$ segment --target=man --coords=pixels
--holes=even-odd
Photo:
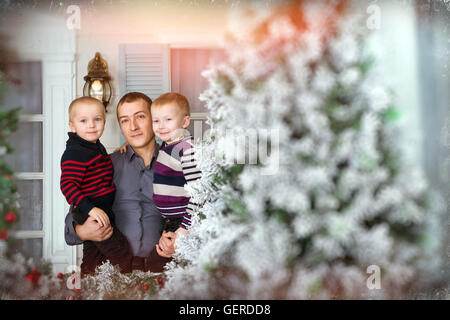
[[[126,237],[133,251],[132,268],[144,271],[160,272],[171,257],[174,252],[173,240],[174,234],[170,232],[164,232],[161,236],[162,218],[153,201],[153,177],[154,163],[157,156],[159,147],[156,143],[152,125],[150,109],[152,100],[142,93],[132,92],[123,96],[120,100],[117,107],[117,116],[123,136],[129,144],[126,153],[115,152],[111,156],[114,168],[114,182],[116,186],[116,191],[113,209],[116,226]],[[112,229],[110,225],[101,227],[93,218],[89,217],[83,225],[78,225],[73,222],[72,215],[68,214],[66,218],[65,237],[67,245],[78,245],[87,240],[96,241],[102,241],[109,238],[112,234]],[[97,259],[99,265],[107,259],[100,255]]]

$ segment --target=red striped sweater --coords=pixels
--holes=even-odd
[[[114,199],[114,195],[115,187],[113,181],[113,165],[104,147],[99,141],[92,143],[85,140],[73,133],[69,132],[69,138],[66,144],[66,149],[61,158],[61,173],[60,186],[61,190],[69,204],[74,205],[86,220],[89,212],[93,207],[111,207]]]

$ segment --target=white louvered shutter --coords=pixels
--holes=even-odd
[[[121,96],[129,92],[137,91],[147,94],[153,100],[163,93],[170,91],[170,56],[169,45],[165,44],[123,44],[119,46],[119,59],[120,65],[119,72],[120,90]]]

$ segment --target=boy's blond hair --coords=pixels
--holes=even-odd
[[[69,107],[69,111],[68,109],[69,115],[69,121],[72,121],[74,113],[75,113],[76,106],[80,104],[98,104],[102,106],[103,113],[105,113],[104,106],[102,102],[101,102],[97,99],[91,97],[85,96],[83,96],[72,101]]]
[[[178,93],[173,92],[169,92],[159,96],[159,97],[154,100],[151,106],[152,107],[157,107],[170,103],[176,103],[180,109],[181,109],[185,116],[190,116],[190,108],[189,103],[186,97]]]

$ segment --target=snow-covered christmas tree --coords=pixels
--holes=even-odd
[[[209,81],[209,89],[201,95],[210,112],[211,135],[197,148],[198,160],[203,178],[187,188],[194,200],[204,205],[193,218],[190,235],[177,238],[177,254],[166,273],[167,281],[160,297],[179,298],[297,299],[312,298],[404,298],[421,289],[438,265],[436,215],[426,182],[419,168],[402,156],[402,148],[398,144],[399,127],[397,121],[401,114],[395,107],[391,92],[386,88],[366,45],[369,31],[365,23],[365,10],[352,1],[281,1],[271,5],[258,3],[236,9],[231,20],[227,62],[204,72]]]

